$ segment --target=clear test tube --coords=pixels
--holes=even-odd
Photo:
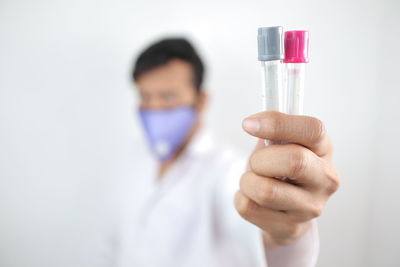
[[[309,39],[309,35],[308,31],[289,31],[285,33],[285,57],[283,61],[285,63],[287,100],[286,101],[286,113],[293,115],[303,115],[304,92],[305,66],[309,61],[308,53]]]
[[[284,58],[283,47],[283,29],[280,25],[275,27],[264,27],[258,29],[258,59],[261,63],[262,76],[262,102],[263,110],[273,110],[281,112],[285,111],[284,103],[283,78],[282,59]],[[268,145],[277,142],[272,142],[266,139],[265,144]]]
[[[283,78],[282,65],[281,60],[274,60],[270,61],[261,61],[262,77],[262,100],[263,110],[269,110],[282,111],[284,107],[283,106]]]

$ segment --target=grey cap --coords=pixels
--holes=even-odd
[[[258,60],[263,61],[279,60],[284,58],[284,48],[283,27],[279,26],[274,27],[266,27],[258,28]]]

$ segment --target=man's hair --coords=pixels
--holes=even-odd
[[[163,39],[151,45],[142,52],[138,57],[135,63],[133,73],[133,78],[136,82],[140,75],[148,71],[163,65],[174,59],[179,59],[191,64],[193,71],[193,80],[194,86],[197,92],[200,92],[203,80],[204,72],[204,65],[199,55],[189,41],[183,38],[170,38],[166,39]]]

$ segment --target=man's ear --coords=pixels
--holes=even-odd
[[[197,98],[196,105],[195,107],[198,112],[201,113],[205,110],[208,103],[209,95],[203,90],[202,90],[198,93]]]

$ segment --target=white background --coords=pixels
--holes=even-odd
[[[241,130],[241,121],[245,117],[260,110],[260,73],[256,50],[256,27],[282,25],[287,29],[309,29],[311,37],[310,53],[311,62],[307,67],[305,112],[323,120],[336,146],[336,164],[342,176],[342,187],[328,204],[320,222],[321,246],[319,266],[329,267],[384,266],[400,266],[400,213],[399,128],[399,109],[400,89],[398,84],[399,66],[400,4],[397,0],[375,1],[168,1],[34,1],[0,0],[0,267],[19,266],[89,266],[97,259],[92,247],[101,243],[102,229],[99,222],[106,214],[103,207],[109,187],[118,173],[127,151],[138,151],[132,144],[142,138],[134,113],[135,94],[129,76],[134,56],[150,42],[162,37],[180,35],[191,39],[204,57],[208,67],[206,86],[211,95],[211,103],[207,118],[208,124],[220,138],[244,151],[250,151],[255,141]]]

